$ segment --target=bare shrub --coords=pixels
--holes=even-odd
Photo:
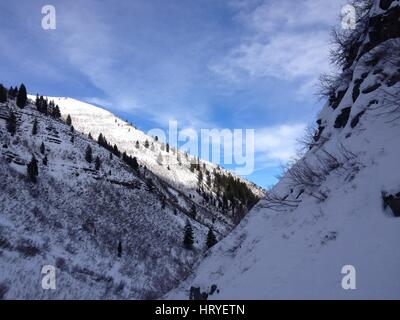
[[[287,210],[285,209],[292,209],[297,208],[301,200],[295,199],[294,200],[288,199],[288,196],[286,196],[282,197],[278,195],[273,191],[268,191],[264,199],[265,201],[261,204],[260,205],[264,208],[272,209],[272,210],[280,212],[285,211]]]
[[[377,105],[376,107],[370,108],[374,111],[376,111],[378,116],[386,116],[389,118],[388,123],[393,122],[394,122],[400,119],[400,87],[398,84],[397,86],[393,93],[386,90],[383,91],[382,103]]]

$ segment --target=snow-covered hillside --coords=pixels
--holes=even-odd
[[[105,109],[67,97],[46,97],[49,101],[53,101],[59,106],[64,119],[70,114],[74,128],[78,131],[91,136],[96,139],[101,133],[111,145],[117,145],[119,150],[137,158],[138,162],[171,187],[177,196],[189,197],[190,203],[184,207],[189,211],[191,202],[195,202],[204,211],[218,218],[212,220],[225,221],[215,228],[223,235],[226,235],[231,229],[247,212],[247,203],[240,203],[244,207],[236,211],[237,217],[227,208],[223,208],[222,201],[224,190],[218,190],[213,184],[214,178],[214,172],[227,176],[233,176],[230,172],[214,164],[194,157],[172,147],[168,148],[166,144],[136,128],[132,124],[117,117]],[[249,206],[253,205],[258,199],[264,195],[262,189],[250,182],[240,177],[234,178],[246,185],[248,189],[255,197],[250,200]],[[203,178],[199,182],[199,170],[192,170],[197,165],[201,169]],[[219,199],[221,203],[216,204],[210,200],[214,198]],[[208,174],[210,176],[209,183],[206,182]],[[29,96],[33,101],[36,96]]]
[[[287,170],[283,178],[228,236],[210,251],[207,258],[201,261],[192,275],[177,288],[166,295],[168,299],[188,298],[190,288],[200,288],[201,292],[210,293],[208,299],[337,299],[371,299],[400,299],[400,200],[400,34],[400,1],[375,1],[360,20],[357,29],[346,40],[342,57],[343,74],[330,83],[330,99],[319,115],[317,132],[308,142],[309,151]],[[355,266],[356,274],[356,290],[344,290],[341,285],[343,277],[342,268],[347,265]]]
[[[203,256],[208,231],[212,229],[218,239],[230,231],[235,223],[230,207],[218,208],[218,194],[207,203],[180,189],[151,171],[151,165],[141,166],[135,170],[119,157],[48,112],[43,112],[31,101],[23,108],[16,107],[16,98],[9,97],[7,101],[0,104],[0,190],[0,298],[58,299],[62,298],[89,299],[124,299],[128,298],[139,299],[156,298],[168,291],[187,275],[194,262]],[[41,288],[41,269],[45,264],[57,267],[57,290],[46,291]],[[186,250],[182,244],[186,221],[193,226],[194,250]],[[29,181],[26,168],[34,156],[38,162],[37,184]],[[114,124],[116,119],[104,111],[105,115],[97,114],[99,122],[110,120]],[[91,162],[86,154],[89,145],[92,151]],[[188,170],[193,176],[200,170]],[[147,137],[138,132],[136,137]],[[15,124],[15,132],[9,127]],[[78,127],[79,121],[74,117]]]

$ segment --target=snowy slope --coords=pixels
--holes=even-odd
[[[211,210],[197,203],[195,218],[189,210],[195,202],[191,198],[142,167],[136,172],[115,155],[111,157],[109,151],[61,121],[37,111],[32,103],[21,109],[17,107],[14,99],[10,99],[0,105],[0,298],[13,299],[60,299],[64,298],[85,299],[141,299],[156,298],[168,291],[188,274],[194,262],[202,257],[209,228],[220,238],[233,228],[232,218],[216,209]],[[57,291],[45,291],[40,287],[41,269],[45,264],[57,267]],[[182,243],[185,223],[188,219],[193,227],[195,243],[193,251],[184,250]],[[34,154],[39,163],[38,183],[34,184],[27,179],[27,165]],[[13,136],[5,128],[12,111],[17,117],[17,131]],[[93,163],[85,161],[85,150],[89,145],[93,151]],[[38,126],[37,135],[32,135],[32,129],[36,118]],[[94,160],[98,156],[101,161],[100,169],[96,170]],[[98,120],[107,122],[107,112]],[[122,256],[118,257],[119,242],[122,246]],[[148,179],[151,179],[153,188],[149,188]],[[45,147],[42,154],[41,149],[42,141]],[[43,162],[47,156],[48,164]]]
[[[360,35],[358,53],[343,74],[334,96],[321,111],[318,118],[319,131],[310,145],[310,150],[288,170],[283,178],[228,236],[209,252],[208,257],[202,260],[189,278],[165,297],[169,299],[188,298],[190,287],[199,287],[202,292],[210,292],[211,285],[216,285],[218,289],[209,299],[358,299],[400,299],[400,218],[396,217],[390,206],[384,206],[383,194],[395,195],[400,192],[400,85],[399,24],[399,1],[374,1],[374,5],[369,13],[366,30]],[[356,290],[344,290],[341,285],[344,276],[341,272],[344,265],[353,265],[356,271]]]
[[[137,129],[131,124],[122,120],[106,110],[71,98],[63,97],[48,97],[48,99],[53,101],[58,104],[63,115],[71,114],[73,125],[77,130],[86,134],[91,133],[95,139],[101,133],[106,136],[110,143],[115,144],[129,155],[135,156],[153,172],[161,177],[169,183],[176,187],[195,191],[197,188],[198,176],[189,170],[189,164],[197,160],[191,156],[186,157],[184,152],[171,148],[171,152],[167,152],[162,142],[155,141],[154,137],[148,136],[142,131]],[[218,168],[218,166],[207,161],[200,160],[200,165],[211,171],[217,169],[229,175],[229,172]],[[238,178],[247,183],[253,192],[259,196],[263,194],[260,188],[244,179]],[[144,144],[146,140],[151,144],[150,148],[145,148]],[[163,160],[161,165],[157,160],[161,153]],[[138,140],[141,146],[136,149],[135,144]],[[178,153],[181,162],[180,166],[177,160]]]
[[[215,227],[222,235],[226,235],[237,222],[229,213],[225,214],[222,209],[212,204],[204,202],[202,195],[199,191],[198,172],[190,170],[191,163],[198,161],[203,172],[207,171],[211,173],[215,171],[224,175],[232,175],[231,173],[207,161],[199,160],[181,151],[171,147],[168,153],[165,144],[137,129],[131,124],[117,117],[105,109],[67,97],[45,97],[50,101],[54,101],[59,107],[64,118],[70,115],[75,129],[87,135],[90,133],[95,140],[101,134],[106,137],[107,141],[118,146],[119,150],[137,158],[138,162],[175,190],[181,192],[180,196],[188,197],[205,211],[205,216],[215,216],[217,221],[225,221]],[[240,177],[235,177],[247,185],[249,189],[258,199],[265,195],[259,187]],[[213,197],[217,198],[217,192],[213,187],[206,184],[204,179],[200,185],[201,190]],[[149,148],[145,147],[145,141],[149,141]],[[185,206],[190,211],[190,203]],[[29,96],[33,101],[36,96]],[[208,221],[207,225],[211,225],[211,221]],[[139,147],[135,146],[138,141]]]
[[[0,138],[1,144],[0,173],[0,284],[2,298],[56,299],[65,298],[87,299],[104,298],[154,298],[164,292],[175,282],[187,273],[193,262],[200,256],[208,228],[187,216],[187,214],[168,201],[163,209],[160,191],[150,192],[145,182],[117,157],[110,159],[109,152],[81,134],[71,132],[70,127],[61,122],[37,112],[35,107],[30,105],[20,110],[11,99],[7,104],[0,104]],[[57,267],[57,291],[42,291],[39,280],[41,268],[49,264]],[[191,221],[197,242],[193,253],[182,248],[182,238],[186,219]],[[33,154],[39,161],[38,184],[33,184],[26,178],[26,166]],[[16,135],[12,136],[5,130],[5,120],[12,109],[17,116],[18,124]],[[85,149],[89,144],[92,148],[94,157],[99,156],[102,162],[100,170],[95,170],[94,164],[84,161]],[[48,165],[42,163],[44,156],[40,151],[40,146],[44,142]],[[38,135],[31,134],[34,118],[38,121]],[[119,241],[122,245],[122,257],[118,259],[117,250]],[[74,134],[74,142],[70,141]]]

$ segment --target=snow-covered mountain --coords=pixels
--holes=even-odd
[[[218,239],[223,238],[246,213],[262,191],[244,180],[232,176],[228,172],[210,164],[201,162],[194,168],[190,166],[190,158],[182,154],[180,163],[165,165],[154,160],[154,155],[162,154],[164,159],[176,156],[176,152],[163,150],[164,146],[102,109],[70,99],[56,99],[63,113],[71,114],[73,127],[61,119],[54,104],[46,102],[45,112],[41,100],[36,106],[34,98],[23,108],[17,107],[16,99],[10,95],[6,101],[0,104],[0,189],[0,298],[59,299],[63,298],[88,299],[124,299],[128,298],[139,299],[157,298],[172,288],[188,274],[194,262],[201,258],[206,248],[207,234],[211,228]],[[235,199],[236,207],[222,199],[227,196],[224,186],[216,187],[215,176],[231,177],[240,190],[248,190],[249,199]],[[44,265],[55,265],[57,272],[57,290],[44,291],[41,286],[41,270]],[[193,226],[194,250],[186,250],[182,243],[187,220]],[[116,144],[118,152],[109,149],[79,132],[80,130],[96,137],[101,131],[109,143]],[[37,184],[28,179],[27,168],[34,156],[37,161]],[[137,157],[140,166],[136,169],[121,155],[124,151]],[[209,179],[199,180],[200,173]],[[150,148],[142,146],[147,139]],[[136,149],[136,139],[141,145]],[[88,157],[88,146],[92,155]]]
[[[311,299],[354,299],[363,298],[384,299],[400,299],[400,293],[400,180],[400,1],[356,1],[360,5],[368,4],[361,11],[356,30],[341,33],[338,39],[342,40],[337,51],[336,60],[344,70],[340,75],[325,82],[325,93],[329,98],[317,119],[318,128],[314,136],[309,137],[307,144],[308,150],[301,159],[288,168],[280,182],[267,194],[235,229],[209,252],[207,257],[198,264],[194,273],[184,282],[165,297],[171,299],[188,298],[192,287],[192,293],[205,293],[209,299]],[[357,289],[343,290],[342,281],[346,275],[351,276]]]

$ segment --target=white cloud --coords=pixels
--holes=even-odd
[[[258,167],[263,167],[275,165],[275,166],[290,161],[296,154],[298,147],[298,138],[302,136],[307,125],[302,123],[292,124],[286,124],[258,129],[255,132],[255,146],[256,160],[258,164]]]
[[[242,2],[234,3],[235,8],[238,8],[237,20],[250,30],[249,35],[243,38],[241,42],[229,52],[226,57],[210,65],[210,70],[228,81],[240,81],[246,77],[255,79],[269,77],[292,81],[297,79],[299,84],[298,94],[303,95],[305,86],[309,89],[316,81],[321,73],[329,71],[329,30],[337,21],[335,20],[340,13],[340,9],[344,1],[309,0],[298,1],[286,0],[273,0],[271,1],[264,1],[256,7],[245,7]]]

